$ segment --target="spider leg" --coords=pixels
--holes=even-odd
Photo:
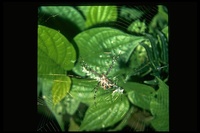
[[[110,66],[105,75],[107,76],[113,67],[113,66],[115,62],[119,57],[119,54],[118,56],[114,56],[112,60],[112,62]]]
[[[95,75],[100,77],[101,75],[95,71],[85,63],[83,59],[81,58],[82,61],[81,62],[82,67],[83,67],[88,71],[94,74]]]
[[[98,90],[98,87],[100,83],[99,81],[92,91],[94,91],[94,103],[96,106],[96,100],[95,102],[96,96],[96,94]]]

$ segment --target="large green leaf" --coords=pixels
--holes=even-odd
[[[117,19],[117,7],[115,6],[90,6],[89,9],[83,11],[87,11],[88,12],[84,14],[86,14],[86,27],[88,27],[93,26],[93,25],[102,23],[107,22],[116,21]]]
[[[72,78],[72,88],[70,92],[70,93],[74,99],[75,99],[81,102],[88,104],[94,103],[94,94],[93,90],[96,85],[97,85],[97,81],[93,80],[85,79],[80,79]],[[96,93],[99,94],[99,92]]]
[[[169,131],[169,89],[168,85],[165,84],[161,79],[157,78],[157,79],[159,83],[159,88],[155,93],[155,95],[150,104],[151,113],[153,114],[154,118],[152,121],[152,124],[154,128],[158,131]]]
[[[146,85],[134,82],[128,82],[124,84],[118,84],[120,85],[125,89],[128,94],[128,97],[131,102],[135,105],[141,107],[141,108],[149,110],[150,108],[150,103],[152,98],[152,94],[155,92],[154,88],[151,87]]]
[[[141,36],[133,36],[116,29],[106,27],[103,27],[99,28],[95,28],[87,30],[77,35],[74,39],[79,49],[79,55],[80,57],[76,65],[73,69],[76,73],[82,76],[86,74],[82,72],[81,65],[81,60],[84,60],[85,63],[95,71],[100,74],[102,73],[106,73],[106,72],[111,64],[113,55],[114,56],[120,56],[120,59],[116,61],[116,62],[113,66],[112,70],[110,71],[109,75],[114,75],[115,73],[119,71],[119,62],[127,62],[132,53],[136,46],[138,46],[139,42],[143,41],[145,39]]]
[[[111,94],[107,95],[105,95],[98,99],[96,104],[91,105],[86,112],[85,116],[82,123],[81,122],[80,130],[88,131],[95,130],[108,127],[113,125],[121,120],[125,115],[129,109],[129,103],[127,98],[123,95],[122,96],[122,97],[115,100],[113,100],[113,98]]]
[[[62,18],[67,21],[71,21],[72,23],[76,25],[82,30],[86,27],[84,27],[85,21],[83,17],[74,7],[70,6],[41,6],[40,9],[41,12],[47,14],[55,16]]]
[[[55,74],[61,73],[65,73],[65,70],[71,70],[74,65],[74,64],[76,57],[75,51],[71,43],[61,34],[57,31],[53,29],[43,26],[39,25],[38,28],[38,73],[39,75],[46,74],[57,73]]]

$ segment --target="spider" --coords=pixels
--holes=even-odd
[[[114,56],[112,60],[112,62],[107,71],[105,72],[107,73],[104,73],[100,74],[95,71],[90,67],[82,60],[82,67],[84,74],[85,72],[87,76],[90,76],[98,81],[97,85],[96,85],[92,91],[94,90],[94,101],[96,98],[96,94],[98,90],[98,86],[102,87],[105,90],[111,88],[115,88],[115,89],[112,94],[117,93],[115,92],[122,93],[123,93],[123,89],[120,87],[119,87],[108,78],[107,76],[113,67],[113,66],[115,62],[119,57],[119,54],[118,56]],[[96,76],[92,76],[93,73]]]

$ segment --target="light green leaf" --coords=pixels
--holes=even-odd
[[[53,29],[43,26],[39,25],[38,28],[38,74],[49,74],[54,73],[58,74],[61,73],[65,73],[65,70],[71,70],[74,65],[74,64],[76,57],[75,51],[71,43],[61,34],[57,31]]]
[[[115,6],[90,6],[89,10],[88,8],[89,11],[87,11],[86,20],[86,27],[88,27],[93,26],[93,25],[102,23],[107,22],[116,21],[117,17],[117,7]]]
[[[93,70],[100,74],[106,72],[111,64],[113,59],[111,58],[114,56],[118,56],[119,54],[119,60],[117,60],[109,74],[109,75],[113,75],[119,71],[119,61],[126,62],[127,62],[132,53],[136,46],[138,46],[140,42],[144,40],[144,38],[140,36],[133,36],[116,29],[106,27],[103,27],[99,28],[95,28],[87,30],[77,35],[74,39],[78,47],[79,51],[79,56],[82,58],[79,58],[77,63],[75,67],[73,69],[76,73],[83,76],[86,74],[82,72],[81,64],[81,60],[85,60],[83,61],[88,64]]]
[[[151,112],[153,114],[154,118],[152,121],[152,124],[154,128],[158,131],[169,131],[169,89],[168,85],[167,85],[160,79],[156,77],[159,83],[159,88],[155,93],[154,98],[152,100],[150,104]]]
[[[128,27],[128,31],[138,33],[144,33],[147,27],[146,28],[145,22],[141,22],[140,20],[135,20],[137,21],[132,22],[130,26]]]
[[[118,99],[114,101],[112,100],[112,96],[111,94],[109,95],[105,95],[98,99],[97,102],[96,107],[95,104],[91,105],[86,112],[85,116],[82,123],[81,122],[80,130],[87,131],[93,131],[97,129],[105,128],[113,125],[118,122],[124,117],[127,112],[129,108],[129,103],[127,98],[123,95],[122,94],[122,98],[118,98]]]
[[[58,77],[54,80],[52,88],[52,92],[53,104],[56,105],[58,103],[66,96],[70,89],[71,85],[71,81],[69,77],[67,76],[60,76]]]
[[[85,27],[84,28],[85,21],[83,17],[74,7],[70,6],[41,6],[40,12],[41,11],[43,13],[45,13],[50,15],[54,15],[55,17],[59,17],[65,19],[63,20],[69,21],[69,20],[74,24],[78,26],[82,31]]]

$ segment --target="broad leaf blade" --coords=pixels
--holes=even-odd
[[[152,100],[150,106],[151,108],[151,112],[155,118],[155,119],[152,120],[152,124],[154,128],[158,131],[169,131],[169,88],[161,79],[157,78],[157,79],[159,82],[159,88],[155,94],[155,96]]]
[[[94,103],[94,88],[97,84],[97,81],[93,80],[85,79],[80,79],[72,78],[72,88],[70,92],[70,93],[74,99],[75,99],[81,102],[88,104]]]
[[[51,15],[53,15],[64,19],[65,21],[66,19],[66,22],[70,20],[72,23],[76,25],[82,30],[86,27],[84,27],[85,22],[84,18],[82,16],[74,7],[70,6],[42,6],[41,8],[41,12],[44,13]]]
[[[83,121],[81,124],[80,129],[83,130],[89,131],[99,129],[108,127],[113,125],[118,122],[124,117],[127,112],[129,108],[129,104],[128,99],[124,96],[123,95],[121,99],[119,98],[113,102],[112,97],[112,95],[110,94],[111,95],[106,95],[101,97],[97,102],[96,107],[95,105],[91,105],[88,109],[86,113]]]
[[[57,77],[53,82],[52,91],[53,104],[56,105],[58,103],[66,96],[70,89],[71,85],[71,81],[69,77],[65,76],[61,76]]]
[[[82,75],[86,75],[82,72],[80,63],[83,58],[84,62],[88,64],[92,69],[98,73],[106,73],[112,61],[112,57],[115,56],[120,56],[120,60],[117,60],[109,74],[109,75],[113,75],[114,73],[118,72],[119,68],[119,61],[126,62],[127,62],[131,54],[135,48],[139,43],[140,42],[144,40],[144,38],[140,36],[133,36],[116,29],[105,27],[101,27],[103,28],[95,28],[87,30],[77,35],[74,39],[77,44],[80,54],[79,52],[80,57],[76,65],[73,69],[77,74]]]
[[[39,25],[38,28],[38,74],[49,74],[54,73],[58,74],[59,73],[65,73],[65,70],[71,70],[74,65],[75,60],[76,58],[75,51],[71,43],[61,34],[57,31],[53,29],[43,26]]]
[[[143,84],[132,82],[128,82],[123,85],[120,85],[127,91],[129,100],[135,105],[141,107],[141,108],[149,110],[150,108],[150,104],[152,97],[153,92],[155,92],[155,90],[151,87]]]
[[[101,24],[99,23],[107,22],[116,21],[117,17],[117,7],[115,6],[90,6],[88,13],[87,11],[86,20],[86,27],[88,27],[92,26],[96,24]]]

